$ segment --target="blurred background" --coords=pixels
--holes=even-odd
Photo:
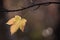
[[[0,12],[0,40],[60,40],[60,19],[59,21],[60,17],[60,4],[48,4],[50,5],[46,4],[48,5],[41,5],[40,7],[36,6],[20,11],[14,12]],[[51,2],[59,2],[60,0],[0,0],[0,10],[7,10],[5,9],[12,10],[21,9],[25,7],[27,7],[31,5],[33,5],[38,3]],[[19,15],[24,18],[27,19],[27,22],[23,33],[19,28],[17,32],[12,35],[10,33],[10,26],[5,23],[10,19],[16,15]]]

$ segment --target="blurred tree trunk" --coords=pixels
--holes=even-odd
[[[9,40],[9,35],[8,31],[9,31],[6,24],[5,25],[7,18],[6,17],[6,13],[2,12],[0,12],[0,40]],[[0,0],[0,10],[6,10],[4,9],[3,0]]]

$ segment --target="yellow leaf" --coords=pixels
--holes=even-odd
[[[19,21],[17,21],[17,22],[13,24],[10,28],[11,35],[12,35],[18,30],[19,26]]]
[[[6,24],[10,25],[14,24],[15,20],[15,18],[13,18],[9,20]]]
[[[21,31],[24,32],[24,28],[26,24],[27,20],[25,19],[21,19],[20,26],[19,26]]]
[[[21,18],[21,16],[16,15],[15,17],[10,19],[6,24],[11,25],[10,30],[12,36],[20,27],[20,29],[23,33],[24,32],[24,28],[26,24],[27,20],[23,18]]]
[[[16,15],[15,18],[16,21],[21,20],[21,16]]]

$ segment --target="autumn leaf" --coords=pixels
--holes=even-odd
[[[15,18],[11,18],[6,24],[10,25],[14,24],[15,20]]]
[[[9,20],[8,21],[6,24],[11,25],[10,28],[11,35],[12,35],[20,28],[21,31],[24,32],[24,28],[26,24],[27,20],[23,18],[20,18],[22,17],[17,15],[13,18],[12,18]]]
[[[23,18],[24,19],[21,19],[20,23],[19,27],[20,26],[19,28],[23,31],[21,32],[24,32],[24,27],[26,24],[27,20]]]

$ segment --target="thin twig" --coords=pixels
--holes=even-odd
[[[0,10],[0,12],[11,12],[22,11],[29,8],[36,6],[42,5],[51,4],[60,4],[60,2],[46,2],[44,3],[40,3],[29,6],[21,9],[11,10]]]

